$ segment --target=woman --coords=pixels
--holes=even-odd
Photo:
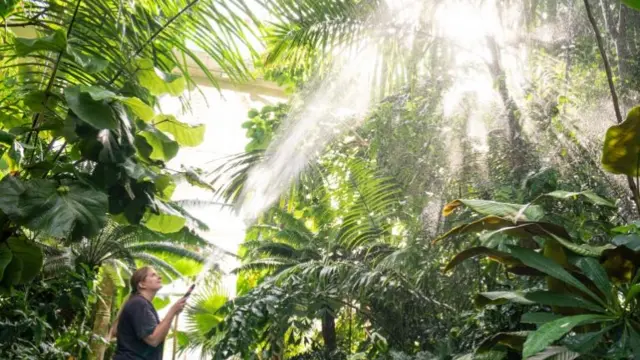
[[[162,287],[162,279],[152,267],[146,266],[135,271],[131,277],[130,281],[132,293],[121,309],[113,329],[117,338],[117,345],[113,360],[161,360],[163,353],[163,343],[170,329],[172,320],[182,311],[186,303],[187,298],[181,298],[170,308],[165,318],[160,322],[157,312],[151,303],[156,294]]]

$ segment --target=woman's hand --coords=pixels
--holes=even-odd
[[[172,306],[171,311],[172,312],[175,314],[179,314],[184,308],[186,306],[187,298],[183,297],[184,298],[181,298]]]

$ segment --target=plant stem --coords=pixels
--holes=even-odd
[[[46,27],[47,26],[40,21],[27,21],[29,22],[13,23],[1,23],[0,26],[4,27],[5,28],[19,27],[38,26],[42,26]]]
[[[133,55],[129,57],[125,63],[108,83],[109,85],[113,84],[131,62],[134,59],[146,48],[146,46],[153,42],[157,36],[165,30],[178,18],[198,2],[200,0],[194,0],[189,3],[181,10],[177,14],[173,16],[160,28],[148,39],[141,45]]]
[[[52,160],[52,164],[55,165],[55,163],[65,148],[67,144],[67,142],[65,141],[57,152]],[[48,174],[50,170],[47,170],[43,176],[42,175],[43,180]]]
[[[43,104],[45,107],[50,95],[51,88],[52,88],[55,81],[58,69],[62,58],[64,54],[65,50],[64,49],[59,52],[53,67],[52,72],[47,85],[44,95]],[[37,131],[35,129],[36,125],[41,121],[44,115],[44,111],[34,114],[32,123],[31,130],[27,136],[26,141],[27,145],[30,142],[32,134]],[[66,35],[68,39],[72,31],[79,9],[82,0],[78,0],[71,20]]]
[[[584,2],[588,18],[594,31],[598,48],[604,63],[606,73],[609,87],[611,93],[614,109],[616,116],[617,122],[620,123],[623,121],[621,111],[620,113],[619,101],[613,80],[612,72],[609,60],[604,47],[604,43],[600,32],[598,28],[597,23],[594,17],[588,0],[584,0]]]
[[[172,356],[172,360],[176,360],[177,350],[178,327],[178,325],[179,315],[176,315],[175,317],[173,333],[173,343]]]
[[[623,122],[622,115],[620,109],[618,96],[616,91],[611,68],[609,60],[604,47],[604,43],[596,21],[594,17],[588,0],[584,0],[586,11],[591,25],[594,31],[598,48],[604,63],[607,78],[617,122],[619,124]],[[640,215],[640,193],[638,189],[638,185],[631,176],[627,175],[627,179],[628,185],[632,193],[633,200],[639,215]]]

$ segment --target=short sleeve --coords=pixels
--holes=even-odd
[[[132,324],[134,331],[135,335],[138,339],[143,340],[147,337],[152,334],[158,323],[156,317],[153,312],[150,304],[140,301],[133,304],[132,305],[129,310],[131,311]]]

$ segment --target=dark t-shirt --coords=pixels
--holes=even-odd
[[[126,303],[121,313],[117,328],[117,345],[114,360],[162,360],[163,348],[163,342],[156,347],[147,344],[143,339],[152,334],[159,322],[159,318],[157,313],[151,302],[139,295],[133,295]]]

